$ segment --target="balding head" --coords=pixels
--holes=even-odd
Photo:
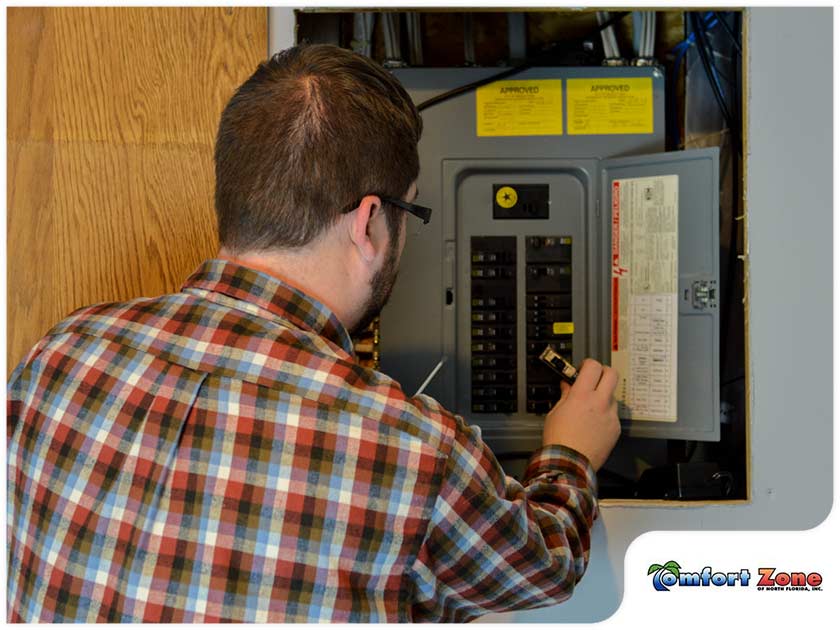
[[[255,73],[240,87],[223,112],[216,142],[216,205],[221,245],[231,252],[258,251],[305,246],[336,220],[342,210],[370,193],[399,199],[406,193],[420,171],[417,147],[423,124],[406,91],[392,75],[367,58],[334,46],[315,45],[285,50],[259,66]],[[386,207],[389,229],[396,235],[401,216],[396,208]]]

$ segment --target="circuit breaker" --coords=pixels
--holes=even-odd
[[[717,274],[718,270],[718,149],[660,153],[664,145],[664,93],[662,76],[657,68],[598,68],[535,68],[480,93],[466,93],[425,110],[418,203],[434,208],[432,222],[408,236],[395,289],[381,317],[381,368],[411,392],[444,356],[448,360],[425,392],[481,428],[483,437],[497,453],[529,453],[540,444],[544,416],[559,397],[559,380],[537,358],[548,344],[578,365],[586,356],[622,365],[621,413],[626,435],[711,440],[719,439]],[[494,69],[406,69],[395,72],[416,102],[498,71]]]

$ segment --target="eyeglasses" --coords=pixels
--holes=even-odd
[[[404,210],[421,219],[424,225],[429,223],[432,212],[432,209],[427,207],[384,196],[378,195],[382,202],[394,205]],[[360,205],[360,200],[342,209],[342,214],[351,212]]]

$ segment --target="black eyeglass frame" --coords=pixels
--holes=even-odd
[[[382,202],[394,205],[421,219],[424,225],[429,223],[431,216],[433,210],[431,208],[380,195],[377,195]],[[356,209],[361,202],[361,199],[342,210],[342,214],[348,213]]]

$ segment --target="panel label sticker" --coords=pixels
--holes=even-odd
[[[612,315],[611,328],[612,366],[618,370],[620,379],[616,392],[620,417],[624,419],[666,422],[677,422],[678,260],[678,175],[613,180],[611,188],[612,226]]]
[[[568,134],[573,135],[612,134],[650,134],[654,132],[653,82],[651,77],[628,78],[567,79]]]
[[[515,80],[495,82],[476,90],[476,133],[478,137],[501,136],[520,136],[563,135],[562,79],[548,79],[546,80]]]

